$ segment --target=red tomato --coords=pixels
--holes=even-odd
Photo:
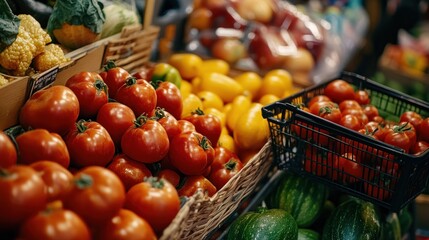
[[[188,176],[185,181],[184,185],[178,190],[179,196],[183,196],[190,197],[194,195],[197,191],[202,191],[204,195],[211,197],[217,192],[217,188],[206,178],[205,177],[200,175],[195,175],[197,176]]]
[[[308,147],[305,152],[304,169],[305,171],[313,173],[314,175],[321,176],[325,176],[327,172],[327,162],[325,157],[318,150],[318,148],[314,147]]]
[[[417,129],[418,129],[418,136],[419,140],[423,140],[424,141],[429,142],[429,117],[424,119],[423,119]]]
[[[326,131],[312,126],[308,126],[308,124],[304,122],[298,121],[297,121],[292,124],[292,131],[302,139],[311,139],[321,146],[327,146],[328,144],[328,138],[326,135],[329,133]],[[310,109],[304,107],[304,108],[301,109],[305,112],[310,112]],[[316,102],[316,103],[312,105],[318,105],[319,102]],[[245,161],[241,158],[242,162],[244,162]],[[333,104],[332,101],[331,104]]]
[[[89,226],[91,228],[105,222],[113,217],[123,206],[125,199],[125,189],[120,179],[111,171],[105,168],[97,166],[91,166],[82,169],[76,173],[74,177],[72,189],[68,197],[63,200],[64,208],[69,209],[78,214]]]
[[[344,153],[339,157],[338,157],[334,163],[334,167],[332,175],[334,181],[338,180],[345,184],[352,183],[353,183],[359,180],[362,176],[362,166],[357,162],[356,157],[353,153],[347,152],[348,153]]]
[[[114,63],[112,62],[108,62],[104,68],[104,71],[100,73],[100,77],[101,76],[108,87],[108,94],[110,98],[115,98],[117,90],[125,83],[126,79],[130,78],[131,76],[128,71],[120,67],[116,67]]]
[[[45,160],[45,161],[42,160],[31,164],[30,167],[31,167],[38,172],[45,183],[48,197],[48,203],[56,200],[63,200],[69,193],[71,191],[73,176],[71,172],[59,164],[55,162]]]
[[[411,153],[415,155],[419,155],[423,153],[428,149],[429,149],[429,143],[424,141],[418,141],[411,147],[410,152]]]
[[[144,178],[152,176],[152,174],[149,170],[144,163],[133,160],[124,154],[119,154],[114,157],[113,161],[109,164],[107,168],[115,173],[119,177],[122,182],[124,186],[126,191],[127,191],[133,186],[143,181]]]
[[[157,234],[161,233],[172,221],[180,210],[180,202],[178,193],[174,186],[167,181],[153,177],[149,177],[145,181],[134,186],[126,194],[125,208],[132,211],[147,221],[152,227]]]
[[[74,75],[68,79],[65,85],[71,89],[75,94],[79,100],[80,110],[80,117],[86,119],[94,118],[101,106],[108,102],[108,89],[106,84],[103,80],[100,75],[94,72],[88,72],[84,71],[86,72],[81,72]]]
[[[367,195],[382,201],[388,200],[391,196],[392,194],[389,190],[388,184],[384,183],[381,179],[380,181],[372,183],[370,182],[364,182],[364,190]]]
[[[394,189],[397,182],[392,176],[399,177],[396,170],[391,169],[393,170],[385,171],[389,173],[389,175],[383,172],[381,172],[379,168],[374,169],[376,170],[368,169],[364,170],[364,179],[365,177],[364,186],[364,190],[367,195],[372,197],[381,201],[386,201],[391,198],[392,194],[392,190]]]
[[[32,95],[29,100],[26,101],[20,112],[19,121],[22,126],[26,129],[35,129],[40,128],[48,130],[48,131],[57,133],[63,136],[71,129],[78,118],[80,108],[78,99],[71,89],[67,87],[59,85],[56,85],[39,91]]]
[[[364,105],[363,112],[367,117],[369,121],[374,121],[377,119],[375,118],[379,116],[379,114],[378,110],[375,106],[371,105],[366,105],[365,107]]]
[[[323,118],[335,123],[339,123],[341,120],[342,115],[340,110],[338,109],[339,108],[326,106],[327,107],[320,108],[319,113],[318,115]]]
[[[345,111],[343,110],[350,108],[362,109],[361,105],[355,100],[345,100],[340,103],[339,102],[339,107],[341,111]]]
[[[163,169],[159,171],[157,177],[158,175],[158,178],[167,180],[169,182],[175,187],[178,187],[180,182],[180,176],[176,171],[169,169]]]
[[[237,154],[234,152],[224,147],[219,147],[221,146],[214,148],[214,158],[212,163],[211,166],[212,169],[215,170],[224,168],[224,165],[231,160],[236,160],[241,162]]]
[[[239,172],[243,167],[243,163],[237,159],[236,159],[231,158],[228,162],[224,164],[222,168],[219,168],[212,171],[211,172],[208,178],[208,179],[217,189],[221,189],[223,186],[227,184],[229,180],[239,173]]]
[[[403,131],[397,132],[393,131],[389,131],[385,136],[384,141],[385,143],[390,144],[396,147],[403,149],[406,152],[404,153],[408,153],[412,145],[412,143],[410,139],[407,134]]]
[[[355,100],[361,105],[366,105],[370,103],[370,98],[368,92],[364,90],[357,90],[355,93],[354,100]]]
[[[350,129],[357,131],[362,128],[362,124],[356,116],[349,114],[342,116],[339,123],[343,126]]]
[[[409,122],[417,129],[419,129],[419,125],[420,125],[423,119],[421,115],[413,111],[407,111],[401,114],[399,122]]]
[[[122,136],[125,131],[131,126],[132,126],[135,119],[135,115],[132,109],[125,105],[121,103],[115,102],[110,102],[105,104],[99,109],[96,120],[99,123],[107,130],[112,139],[115,144],[116,148],[120,148]]]
[[[157,104],[157,97],[156,92],[152,85],[148,82],[142,79],[138,80],[135,78],[129,78],[124,85],[121,86],[118,90],[115,97],[116,100],[130,107],[133,111],[136,116],[139,116],[143,114],[151,115]]]
[[[167,133],[160,123],[155,120],[150,119],[143,115],[136,119],[134,126],[131,126],[123,135],[121,142],[122,151],[127,155],[133,159],[145,163],[153,163],[159,161],[167,155],[169,150],[170,144]]]
[[[100,123],[88,121],[80,120],[75,126],[67,135],[65,139],[70,155],[72,164],[79,167],[83,167],[95,165],[98,166],[106,166],[112,159],[115,153],[115,147],[114,143],[106,129]]]
[[[47,202],[47,198],[46,187],[42,179],[35,170],[28,166],[15,165],[7,169],[0,169],[0,228],[0,232],[3,230],[9,230],[16,227],[29,217],[43,209]]]
[[[208,138],[213,146],[217,146],[218,141],[221,134],[222,128],[222,126],[220,120],[217,116],[210,114],[205,114],[201,109],[197,109],[189,116],[187,116],[182,119],[189,121],[195,126],[197,132],[200,133]]]
[[[369,121],[368,123],[364,125],[363,130],[364,128],[364,132],[361,132],[367,135],[374,135],[376,131],[378,131],[381,127],[379,123],[374,121]]]
[[[118,240],[122,239],[125,240],[127,239],[154,240],[158,239],[152,228],[146,220],[140,217],[132,211],[125,209],[121,209],[109,222],[101,227],[98,235],[98,239],[109,240]]]
[[[155,111],[155,118],[163,127],[167,133],[170,142],[172,138],[177,135],[180,134],[181,130],[178,122],[176,118],[167,111],[163,109],[157,107]]]
[[[0,157],[1,155],[0,162],[0,168],[6,168],[15,165],[17,161],[17,151],[15,145],[6,133],[0,131]]]
[[[407,136],[408,136],[410,140],[410,144],[411,146],[415,144],[417,140],[417,135],[415,127],[410,123],[408,122],[401,122],[392,129],[395,131],[401,131],[405,132]]]
[[[309,112],[310,112],[315,115],[319,115],[321,110],[322,109],[326,107],[334,108],[338,108],[338,105],[336,103],[329,101],[320,101],[312,104],[310,108],[309,106]],[[306,111],[305,109],[302,110]]]
[[[346,115],[350,114],[356,116],[360,122],[364,125],[369,122],[369,120],[367,116],[365,114],[362,109],[350,108],[348,108],[341,112],[343,114],[341,115]]]
[[[184,174],[189,175],[202,175],[205,171],[208,166],[210,166],[213,161],[214,155],[214,150],[207,138],[199,133],[195,132],[186,132],[180,134],[173,138],[171,144],[170,143],[169,158],[172,165]]]
[[[345,81],[340,79],[338,79],[333,81],[326,85],[324,89],[324,95],[325,95],[330,98],[333,102],[339,103],[345,100],[354,100],[355,98],[355,93],[353,88],[352,85]]]
[[[157,106],[163,108],[171,114],[177,119],[180,119],[183,107],[183,105],[181,93],[179,88],[174,84],[170,82],[160,82],[157,86],[155,86],[156,90],[157,100]]]
[[[19,233],[19,239],[42,239],[46,240],[67,239],[72,239],[91,240],[91,235],[89,229],[82,219],[75,213],[69,210],[63,209],[47,209],[38,213],[38,214],[27,219],[21,227]]]
[[[16,140],[19,151],[19,156],[18,163],[29,164],[42,160],[50,160],[58,163],[67,169],[70,163],[70,158],[68,150],[66,144],[63,140],[59,135],[55,133],[51,133],[44,129],[35,129],[23,133],[17,136]]]
[[[181,133],[188,132],[195,132],[196,130],[196,129],[194,125],[194,124],[186,120],[180,119],[178,121],[179,127],[181,131]]]
[[[310,108],[314,103],[319,102],[331,102],[331,99],[325,95],[317,95],[313,97],[308,101],[307,106],[308,107]]]

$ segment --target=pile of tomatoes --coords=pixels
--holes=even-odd
[[[353,86],[344,80],[338,79],[327,84],[323,90],[323,94],[317,95],[308,100],[306,104],[300,107],[305,111],[360,133],[374,139],[396,147],[408,154],[420,155],[429,148],[429,117],[425,118],[412,111],[401,113],[399,122],[394,122],[383,119],[379,114],[378,108],[371,104],[369,94],[364,90],[355,90]],[[381,200],[385,200],[391,197],[391,191],[399,178],[400,172],[398,163],[394,160],[395,156],[386,152],[381,151],[372,145],[355,141],[345,137],[332,142],[328,137],[330,133],[326,130],[320,129],[308,129],[308,123],[298,122],[292,126],[293,132],[302,139],[313,141],[315,145],[307,147],[305,151],[304,170],[318,176],[327,177],[331,180],[345,184],[355,184],[359,181],[363,182],[363,189],[368,195]]]

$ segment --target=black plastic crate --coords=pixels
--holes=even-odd
[[[270,128],[272,147],[276,163],[279,169],[288,169],[310,177],[357,197],[370,201],[391,211],[397,211],[405,206],[424,190],[427,184],[429,173],[429,150],[418,156],[406,153],[401,149],[374,139],[342,126],[301,110],[298,106],[306,103],[314,96],[322,94],[326,85],[336,79],[342,79],[348,82],[357,89],[365,90],[369,93],[372,105],[377,107],[380,115],[386,119],[398,122],[401,114],[406,111],[415,111],[425,118],[429,116],[429,104],[425,102],[379,84],[355,73],[343,72],[339,77],[314,86],[287,98],[263,107],[262,112],[263,117],[267,119]],[[362,170],[354,173],[340,169],[337,164],[342,152],[350,152],[356,155],[360,154],[366,160],[358,163]],[[340,161],[353,161],[346,157]]]

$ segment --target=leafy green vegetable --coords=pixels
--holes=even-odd
[[[3,50],[14,42],[18,34],[18,33],[20,22],[19,18],[12,13],[12,11],[6,1],[7,0],[0,0],[0,51],[4,51]]]
[[[65,22],[71,25],[82,25],[88,28],[93,32],[97,34],[101,33],[105,19],[105,16],[103,10],[103,4],[96,0],[57,0],[53,10],[52,14],[49,19],[47,29],[49,34],[53,37],[53,30],[62,28],[62,26]]]
[[[109,37],[120,32],[124,26],[135,24],[139,24],[139,17],[136,12],[132,10],[130,6],[124,3],[115,2],[107,6],[105,6],[103,10],[106,16],[106,21],[105,21],[101,35],[101,38]]]

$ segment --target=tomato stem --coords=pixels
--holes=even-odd
[[[94,85],[94,87],[97,91],[97,95],[99,95],[101,91],[105,92],[107,95],[108,91],[107,84],[106,85],[104,81],[100,79],[96,79]]]
[[[198,107],[195,111],[192,112],[192,114],[203,115],[204,115],[204,111]]]
[[[87,126],[85,126],[86,121],[82,119],[83,120],[79,120],[76,124],[76,127],[78,131],[78,133],[83,133],[88,129]]]
[[[412,129],[412,127],[408,125],[409,123],[410,122],[406,122],[402,124],[394,127],[393,129],[395,133],[398,133],[408,131]]]
[[[228,171],[232,171],[236,169],[237,164],[236,160],[235,162],[232,158],[225,164],[225,169],[230,170]]]
[[[155,113],[153,118],[154,120],[158,120],[166,117],[164,108],[157,107],[155,110]]]
[[[113,60],[109,60],[104,66],[104,71],[108,72],[107,71],[116,67],[115,62]]]
[[[136,120],[134,122],[134,123],[136,127],[137,128],[138,128],[144,125],[147,121],[149,119],[146,113],[141,114],[138,118],[137,116]]]
[[[93,185],[93,180],[92,176],[83,173],[79,175],[79,178],[75,178],[74,181],[74,183],[78,189],[84,189],[89,187]]]
[[[0,169],[0,177],[7,177],[11,174],[10,173],[7,169],[1,168]]]
[[[127,78],[125,82],[126,86],[131,86],[135,84],[136,84],[137,80],[138,79],[134,77],[131,77]]]
[[[162,189],[164,187],[164,183],[163,179],[159,179],[156,177],[145,177],[144,182],[146,182],[150,184],[152,188]]]
[[[204,150],[208,150],[208,149],[212,148],[211,144],[209,140],[206,136],[203,136],[201,139],[197,137],[199,142],[199,144]]]

